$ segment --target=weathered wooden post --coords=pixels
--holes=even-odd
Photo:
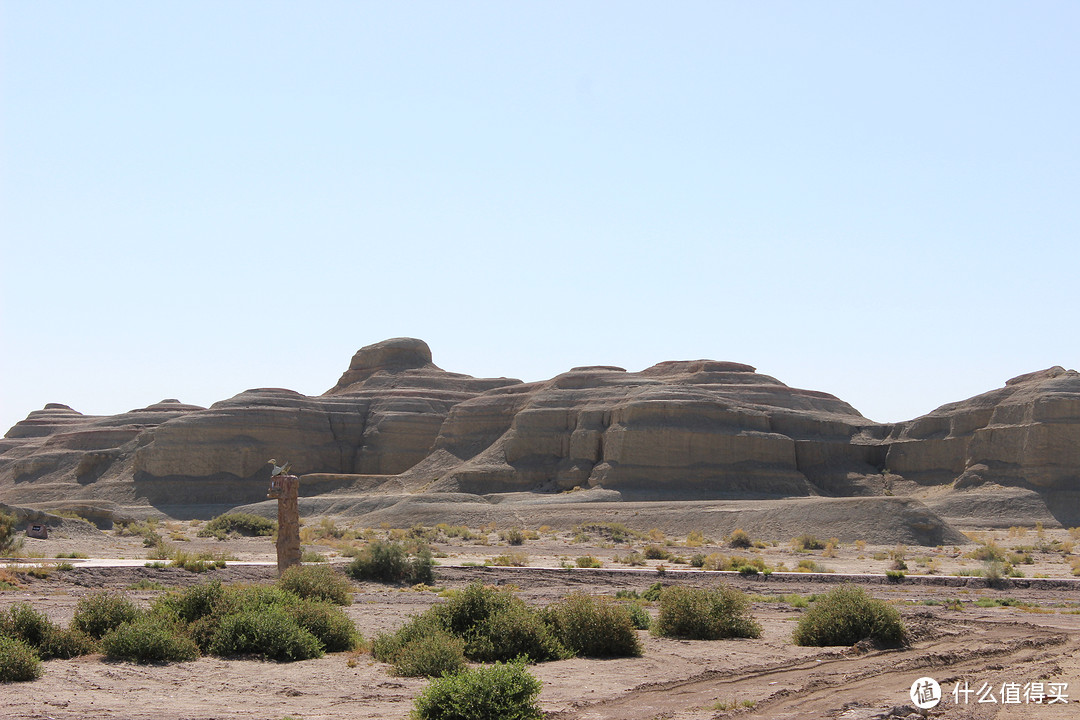
[[[301,564],[301,548],[299,530],[298,492],[299,477],[292,475],[280,474],[272,477],[268,498],[276,498],[278,502],[278,531],[276,544],[278,569],[280,575],[289,567]]]

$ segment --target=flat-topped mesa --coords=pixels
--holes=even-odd
[[[986,483],[1057,490],[1080,491],[1080,373],[1057,366],[1048,369],[1019,376],[1008,381],[1005,386],[960,402],[947,404],[920,418],[896,424],[888,440],[887,468],[891,471],[923,485],[937,485],[955,483],[956,487],[970,487]]]

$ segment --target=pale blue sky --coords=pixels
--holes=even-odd
[[[837,394],[875,421],[908,419],[1046,366],[1080,366],[1077,318],[1080,259],[1080,6],[1074,2],[707,3],[2,2],[0,22],[0,432],[47,402],[64,402],[85,413],[116,413],[172,397],[206,406],[251,387],[275,386],[317,395],[333,385],[358,347],[393,336],[423,337],[447,371],[542,380],[579,364],[617,364],[636,371],[661,360],[707,358],[745,362],[789,384]]]

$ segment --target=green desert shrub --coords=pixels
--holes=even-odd
[[[0,612],[0,635],[22,641],[31,646],[42,660],[57,658],[66,659],[94,652],[96,648],[93,640],[79,630],[62,628],[51,621],[43,614],[33,609],[28,603],[18,603],[9,608],[6,612]]]
[[[392,664],[403,647],[416,640],[436,634],[444,634],[451,635],[441,620],[430,610],[422,614],[410,617],[403,626],[393,633],[381,633],[373,640],[371,651],[374,658],[380,661]]]
[[[639,630],[648,630],[651,625],[651,617],[645,608],[638,602],[632,602],[624,604],[635,628]]]
[[[528,673],[523,662],[513,662],[468,670],[433,680],[416,699],[411,717],[416,720],[540,720],[542,714],[536,701],[542,687],[541,682]]]
[[[322,644],[312,633],[304,629],[283,608],[271,606],[260,610],[246,610],[223,617],[215,631],[210,646],[211,653],[224,657],[254,655],[285,662],[321,657],[323,653]]]
[[[666,560],[672,557],[671,553],[662,546],[654,544],[650,544],[645,547],[643,551],[644,557],[647,559],[653,559]]]
[[[78,602],[71,627],[99,640],[110,631],[127,622],[132,622],[139,614],[137,608],[125,594],[114,594],[107,591],[99,591],[83,598]]]
[[[665,589],[660,597],[660,607],[658,617],[651,627],[656,635],[692,639],[712,640],[736,637],[759,637],[762,629],[752,618],[749,612],[750,600],[744,593],[725,585],[712,590],[674,586]]]
[[[464,653],[464,641],[441,630],[436,632],[415,638],[399,647],[390,662],[394,674],[405,677],[436,677],[458,673],[466,669],[466,659]]]
[[[36,679],[42,674],[41,662],[31,646],[20,640],[0,635],[0,683],[28,681]]]
[[[538,613],[508,591],[484,586],[477,582],[454,594],[446,602],[412,618],[396,633],[380,635],[374,642],[373,655],[379,660],[392,663],[402,648],[417,638],[442,631],[463,641],[465,656],[470,660],[481,662],[511,660],[521,656],[534,663],[568,657],[571,653],[557,640],[551,628]]]
[[[625,605],[615,603],[605,598],[593,598],[579,591],[544,609],[544,618],[553,628],[556,636],[563,646],[578,655],[588,657],[636,657],[642,654],[642,645],[637,635],[634,621]]]
[[[410,584],[429,583],[433,580],[433,571],[434,561],[430,550],[425,546],[418,547],[414,553],[409,553],[400,542],[375,540],[366,545],[348,566],[346,572],[355,579],[391,583],[400,583],[405,582]]]
[[[198,537],[215,537],[222,541],[231,533],[249,536],[273,536],[277,531],[277,522],[251,513],[228,513],[216,517],[209,521],[198,533]]]
[[[653,584],[641,594],[641,599],[651,602],[659,601],[664,588],[661,582],[657,582]]]
[[[510,661],[523,656],[533,663],[566,658],[572,654],[560,643],[549,625],[543,621],[539,614],[518,598],[513,598],[513,602],[482,620],[465,635],[466,655],[470,660],[481,662]]]
[[[341,652],[355,649],[360,643],[362,639],[354,624],[339,607],[331,603],[313,600],[303,600],[292,608],[289,613],[299,626],[309,632],[319,640],[326,652]]]
[[[213,613],[214,609],[221,600],[225,594],[225,590],[219,581],[200,584],[167,593],[158,597],[152,605],[153,612],[174,616],[183,622],[190,623]]]
[[[188,634],[203,652],[222,656],[257,655],[281,661],[297,660],[320,656],[324,651],[337,652],[356,648],[362,640],[353,623],[338,606],[323,601],[304,599],[275,585],[239,585],[223,586],[215,581],[168,593],[154,602],[153,613],[186,625]]]
[[[284,571],[277,584],[283,589],[296,595],[301,598],[327,601],[338,605],[348,605],[352,602],[348,581],[330,566],[293,566]]]
[[[110,659],[140,663],[163,662],[180,662],[194,660],[199,656],[199,650],[196,644],[184,631],[182,626],[166,618],[153,615],[144,615],[131,622],[125,622],[104,636],[101,643],[105,655]]]
[[[19,548],[21,545],[22,540],[18,537],[17,530],[18,521],[15,515],[6,511],[0,510],[0,554],[6,554]]]
[[[795,644],[806,646],[822,646],[851,645],[868,638],[884,646],[898,646],[905,642],[907,633],[898,611],[882,601],[871,597],[860,587],[845,584],[818,598],[800,619],[793,636]]]

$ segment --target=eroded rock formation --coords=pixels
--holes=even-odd
[[[577,367],[548,381],[528,384],[508,378],[481,379],[440,370],[424,342],[400,337],[360,349],[336,385],[322,396],[310,397],[284,389],[254,389],[205,409],[171,400],[112,417],[87,417],[63,405],[49,405],[11,428],[0,444],[0,499],[24,504],[84,501],[161,505],[238,504],[260,500],[268,457],[288,458],[295,473],[306,476],[300,492],[307,495],[329,492],[420,494],[554,493],[599,487],[626,501],[913,494],[929,486],[950,486],[958,490],[994,485],[1038,493],[1080,491],[1080,374],[1059,367],[1011,379],[1004,387],[901,424],[874,423],[833,395],[789,387],[747,365],[706,360],[663,362],[637,373],[610,366]]]
[[[1051,490],[1080,490],[1080,373],[1059,366],[1010,379],[1003,387],[961,402],[949,404],[915,420],[897,424],[885,441],[888,448],[886,463],[889,470],[921,485],[955,483],[961,488],[989,482]]]

